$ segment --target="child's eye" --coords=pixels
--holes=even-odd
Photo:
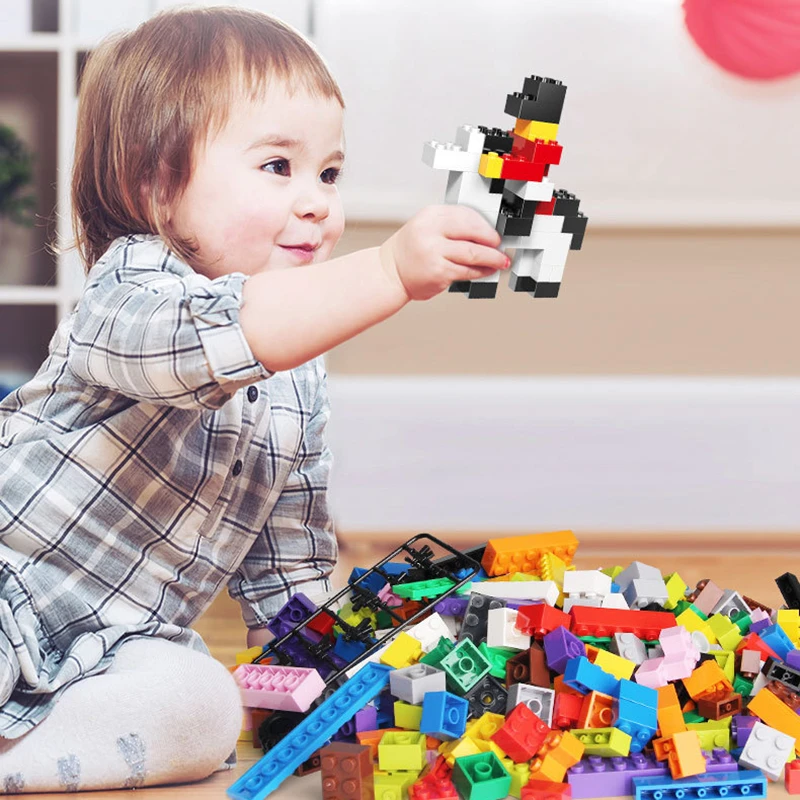
[[[323,182],[331,184],[335,184],[341,177],[343,170],[339,168],[327,168],[322,174]]]
[[[276,167],[276,171],[272,173],[284,176],[289,176],[289,162],[285,159],[278,159],[262,165],[261,169],[263,170],[273,172],[267,168]]]

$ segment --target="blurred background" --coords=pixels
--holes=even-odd
[[[422,530],[465,544],[497,535],[569,528],[598,553],[614,548],[636,557],[657,549],[795,553],[800,521],[800,377],[797,334],[800,293],[800,85],[796,2],[706,2],[691,31],[681,0],[510,0],[501,7],[477,0],[297,0],[252,2],[236,3],[274,13],[307,34],[327,60],[346,97],[347,170],[340,185],[349,224],[335,255],[382,243],[417,209],[443,201],[446,175],[421,163],[424,140],[452,141],[460,124],[511,127],[504,100],[530,73],[557,78],[569,86],[558,135],[564,156],[549,178],[579,197],[590,224],[581,250],[570,253],[559,298],[535,300],[501,285],[496,300],[473,300],[451,293],[412,306],[327,354],[332,409],[330,437],[336,459],[330,494],[344,556],[359,563]],[[0,121],[33,156],[30,183],[15,195],[35,199],[0,209],[0,383],[13,388],[38,369],[56,324],[80,294],[82,274],[72,254],[56,259],[44,248],[56,235],[69,236],[68,187],[79,72],[87,53],[111,30],[131,27],[173,2],[164,0],[0,0]]]

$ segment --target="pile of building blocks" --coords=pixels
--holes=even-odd
[[[449,171],[444,203],[465,205],[478,211],[502,235],[501,250],[514,249],[509,285],[514,292],[527,292],[533,297],[557,298],[569,250],[581,249],[588,219],[579,210],[580,200],[566,190],[557,190],[548,177],[550,166],[560,164],[563,148],[556,140],[567,87],[555,79],[532,75],[524,79],[522,90],[506,96],[505,112],[515,118],[514,127],[508,130],[495,127],[464,125],[457,129],[455,142],[443,143],[434,140],[423,143],[423,162],[433,168]],[[483,278],[452,283],[449,291],[464,293],[470,298],[495,298],[500,272],[496,271]]]
[[[417,535],[372,568],[354,570],[346,588],[318,607],[299,593],[269,623],[276,640],[240,654],[233,672],[241,687],[247,715],[244,736],[266,755],[227,790],[234,800],[261,800],[292,774],[320,773],[322,800],[502,800],[509,796],[526,800],[635,796],[637,800],[688,800],[720,797],[766,797],[767,781],[784,780],[788,793],[800,793],[800,584],[791,572],[775,579],[785,603],[777,609],[704,579],[691,590],[677,573],[666,575],[645,563],[577,571],[571,563],[579,543],[570,530],[493,540],[462,553],[426,533]]]

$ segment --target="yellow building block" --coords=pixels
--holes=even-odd
[[[494,741],[482,739],[473,739],[480,752],[493,752],[502,761],[508,758],[508,754],[498,745]]]
[[[380,657],[380,663],[388,665],[398,669],[409,666],[417,662],[422,655],[422,649],[421,644],[418,640],[402,631],[388,648],[384,651]]]
[[[394,722],[395,726],[410,730],[419,731],[420,729],[422,714],[422,706],[410,704],[399,700],[394,702]]]
[[[374,790],[374,796],[383,800],[407,800],[408,796],[408,788],[419,778],[419,773],[414,771],[409,772],[403,771],[391,772],[380,770],[374,770],[373,776]]]
[[[571,733],[584,745],[584,756],[624,757],[629,755],[632,737],[620,729],[613,727],[595,728],[572,729]]]
[[[600,571],[609,576],[613,582],[619,573],[623,572],[625,568],[620,565],[616,565],[611,567],[603,568]]]
[[[556,140],[558,132],[558,123],[547,123],[534,120],[522,120],[518,119],[513,130],[517,135],[532,141],[536,139],[551,140]]]
[[[526,762],[516,764],[509,759],[507,763],[503,761],[504,766],[511,776],[511,786],[509,792],[510,795],[516,798],[521,798],[521,788],[529,782],[530,778],[530,765]]]
[[[738,627],[727,615],[719,614],[713,614],[706,622],[713,632],[719,644],[727,651],[734,651],[739,643],[743,638]]]
[[[478,718],[467,723],[465,731],[465,735],[470,737],[475,740],[481,739],[488,740],[504,725],[506,716],[490,712],[486,712]]]
[[[450,766],[454,765],[455,759],[463,756],[479,754],[481,751],[476,742],[470,736],[464,735],[459,739],[449,742],[445,742],[438,748],[438,752],[443,755]]]
[[[539,562],[539,574],[543,580],[553,580],[561,589],[563,585],[564,575],[568,568],[568,564],[558,556],[551,552],[546,552],[541,555]]]
[[[731,717],[720,720],[711,720],[701,723],[687,723],[687,729],[696,732],[699,738],[702,750],[711,751],[716,748],[731,749],[731,738],[730,729]]]
[[[237,653],[235,657],[235,662],[237,666],[244,663],[253,663],[255,658],[261,655],[263,648],[262,646],[254,646]]]
[[[479,165],[479,174],[487,178],[500,178],[502,171],[503,161],[500,155],[495,152],[481,154]]]
[[[599,650],[593,660],[594,664],[619,679],[630,679],[636,666],[635,663],[625,658],[605,650]]]
[[[800,639],[800,610],[796,609],[779,609],[777,613],[777,623],[793,643],[797,644]]]
[[[676,607],[678,602],[684,598],[687,585],[681,578],[677,572],[673,572],[664,578],[665,585],[668,593],[668,599],[664,603],[664,608],[670,610]]]
[[[537,572],[541,555],[551,551],[569,565],[578,545],[578,541],[572,531],[564,530],[554,532],[489,540],[484,551],[482,565],[489,576],[494,576],[519,572]]]
[[[725,676],[732,684],[735,678],[735,653],[727,650],[723,650],[719,651],[710,651],[721,668]]]
[[[379,769],[384,771],[411,770],[421,771],[426,764],[426,735],[418,732],[394,731],[387,731],[382,738],[378,746],[378,757]]]
[[[774,694],[765,687],[758,691],[756,695],[752,697],[748,706],[748,711],[758,716],[767,725],[781,731],[795,739],[795,752],[800,754],[800,717]]]
[[[676,617],[677,624],[682,626],[689,632],[699,631],[703,633],[711,644],[717,643],[716,636],[709,624],[692,610],[692,609],[688,608]]]

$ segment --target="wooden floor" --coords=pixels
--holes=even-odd
[[[583,539],[574,563],[579,569],[587,569],[618,564],[626,565],[633,560],[640,560],[658,567],[665,573],[676,571],[692,586],[702,578],[710,578],[724,588],[731,588],[769,605],[778,606],[783,602],[773,579],[787,571],[800,572],[800,534],[768,537],[755,533],[751,536],[718,534],[714,535],[669,534],[640,536],[630,535],[594,535]],[[245,649],[246,629],[241,619],[238,605],[225,594],[218,597],[207,612],[195,625],[196,630],[203,636],[214,656],[227,665],[234,663],[236,652]],[[136,790],[137,796],[145,796],[147,800],[164,800],[181,797],[225,799],[225,790],[254,763],[262,757],[261,751],[239,744],[239,766],[233,771],[216,774],[202,782],[168,787],[155,787]],[[334,588],[341,588],[353,566],[370,566],[410,536],[381,536],[381,546],[375,546],[374,537],[349,537],[340,544],[340,560],[333,578]],[[291,780],[270,797],[274,800],[302,800],[321,797],[317,775]],[[460,549],[506,534],[491,533],[482,535],[437,534],[440,538]],[[119,797],[119,792],[90,792],[74,794],[95,800]],[[781,784],[770,786],[770,797],[782,796],[786,793]],[[54,795],[26,795],[32,798]]]

